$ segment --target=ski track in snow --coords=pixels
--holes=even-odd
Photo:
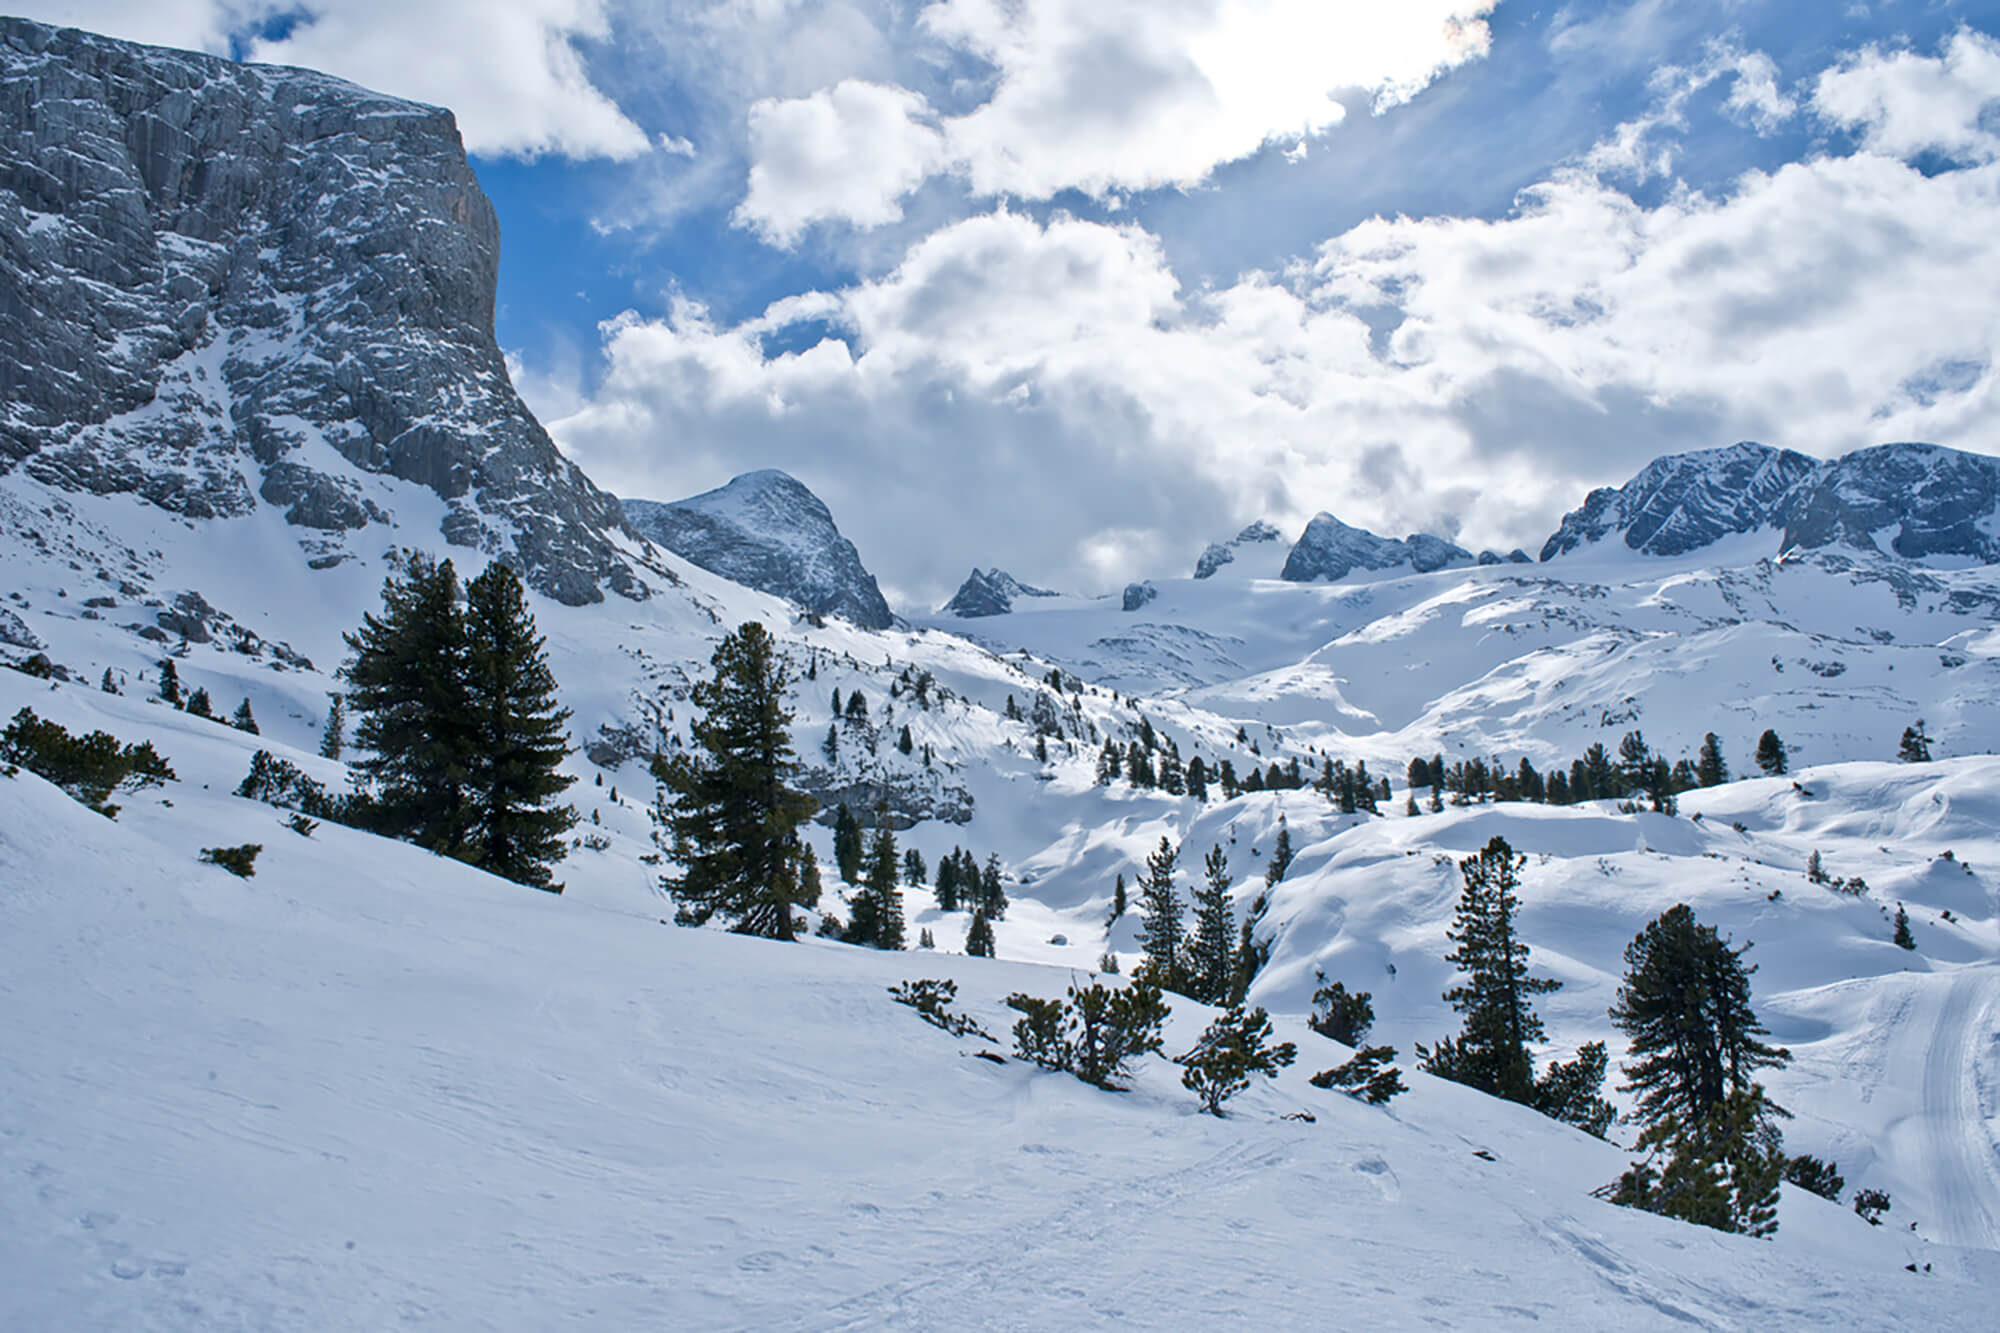
[[[1973,969],[1958,974],[1946,990],[1933,1023],[1922,1071],[1923,1096],[1919,1130],[1932,1181],[1933,1197],[1941,1215],[1927,1224],[1937,1238],[1952,1244],[2000,1249],[2000,1228],[1985,1201],[1996,1196],[1996,1157],[2000,1157],[1979,1107],[1976,1086],[1977,1063],[1991,1047],[1994,1034],[1991,1020],[1996,991],[2000,989],[2000,969]]]

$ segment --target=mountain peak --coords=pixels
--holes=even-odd
[[[1622,487],[1592,490],[1582,506],[1568,514],[1540,552],[1544,562],[1619,533],[1626,547],[1643,555],[1674,556],[1702,548],[1726,536],[1782,525],[1781,509],[1786,496],[1819,465],[1805,454],[1743,441],[1732,446],[1657,457]]]
[[[1265,520],[1255,520],[1227,542],[1210,544],[1198,559],[1194,573],[1195,579],[1205,579],[1214,575],[1222,566],[1234,562],[1240,548],[1274,543],[1282,540],[1282,531]]]
[[[624,515],[640,533],[700,567],[728,579],[792,601],[812,612],[839,615],[867,628],[887,628],[894,620],[874,578],[863,566],[855,546],[839,532],[829,509],[810,489],[783,471],[767,469],[741,474],[716,489],[676,502],[623,499]]]
[[[1053,597],[1061,595],[1053,591],[1022,583],[1001,569],[982,570],[975,567],[950,601],[940,608],[940,614],[966,618],[978,618],[1007,614],[1012,610],[1015,600],[1021,597]]]
[[[1475,556],[1455,544],[1430,534],[1413,534],[1403,540],[1389,539],[1349,525],[1324,510],[1313,517],[1288,556],[1281,577],[1293,583],[1340,579],[1357,570],[1376,571],[1406,566],[1420,574],[1462,563],[1473,563]]]

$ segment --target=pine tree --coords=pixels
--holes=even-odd
[[[1319,977],[1321,983],[1313,997],[1314,1010],[1307,1024],[1312,1030],[1327,1038],[1358,1049],[1363,1045],[1374,1021],[1370,992],[1362,991],[1349,993],[1342,982],[1325,983],[1323,972]]]
[[[1107,738],[1100,753],[1096,773],[1096,783],[1101,786],[1108,785],[1122,774],[1122,752],[1114,740]]]
[[[187,696],[185,711],[192,716],[209,718],[213,716],[212,706],[209,694],[205,687],[198,686]]]
[[[1204,861],[1204,881],[1194,895],[1195,932],[1188,949],[1187,978],[1190,997],[1209,1004],[1226,1004],[1234,975],[1237,924],[1230,906],[1230,878],[1225,855],[1219,844],[1212,847]]]
[[[1774,729],[1766,729],[1759,739],[1755,757],[1760,768],[1766,775],[1783,776],[1789,772],[1789,758],[1784,745]]]
[[[250,701],[245,697],[231,718],[231,725],[236,729],[252,735],[260,735],[260,730],[254,716]]]
[[[1189,796],[1198,801],[1205,802],[1208,798],[1208,783],[1209,777],[1205,764],[1198,755],[1189,760],[1186,771],[1186,789]]]
[[[1727,766],[1721,751],[1721,744],[1718,735],[1711,731],[1706,734],[1699,752],[1697,764],[1697,778],[1700,785],[1705,788],[1724,784],[1729,780]]]
[[[1144,956],[1143,973],[1154,983],[1167,990],[1182,991],[1185,986],[1185,940],[1182,906],[1173,884],[1177,853],[1164,835],[1158,849],[1146,859],[1147,875],[1139,882],[1142,919],[1140,945]]]
[[[159,664],[159,697],[168,703],[178,708],[182,705],[183,698],[176,665],[172,658],[162,658]]]
[[[1908,951],[1914,951],[1917,947],[1909,926],[1909,920],[1907,912],[1903,905],[1899,903],[1894,920],[1893,944]]]
[[[104,671],[100,684],[100,688],[103,693],[116,695],[119,691],[113,677],[112,669],[107,666]]]
[[[1107,922],[1107,928],[1121,918],[1129,908],[1126,879],[1121,871],[1116,876],[1110,913]]]
[[[1446,959],[1469,977],[1443,995],[1466,1020],[1460,1037],[1441,1042],[1424,1058],[1427,1071],[1514,1101],[1532,1103],[1534,1071],[1527,1044],[1542,1038],[1545,1029],[1533,1009],[1532,996],[1559,990],[1560,981],[1528,975],[1528,946],[1518,940],[1514,926],[1520,870],[1526,858],[1517,856],[1503,838],[1493,837],[1479,855],[1459,862],[1465,884],[1448,938],[1458,946]]]
[[[1266,866],[1265,882],[1267,888],[1274,886],[1284,878],[1294,857],[1291,837],[1284,816],[1280,815],[1278,828],[1271,856]]]
[[[791,676],[769,633],[758,622],[747,622],[722,640],[711,659],[712,677],[693,686],[692,701],[700,713],[689,720],[695,748],[653,763],[663,788],[655,816],[672,832],[672,856],[684,869],[679,877],[663,877],[662,885],[677,898],[681,923],[699,925],[719,914],[729,918],[735,931],[785,940],[795,939],[794,906],[811,908],[800,873],[805,850],[798,830],[816,807],[812,798],[787,785],[798,765],[789,734],[793,713],[786,698]]]
[[[877,828],[868,856],[862,890],[851,901],[852,919],[845,939],[850,942],[886,950],[902,950],[905,943],[905,921],[902,897],[899,888],[899,853],[893,832],[885,825]]]
[[[438,564],[417,553],[384,582],[382,615],[367,614],[360,629],[343,637],[353,655],[342,670],[351,704],[360,717],[354,742],[368,754],[354,765],[366,784],[366,796],[353,806],[357,822],[376,832],[410,841],[443,855],[464,858],[471,821],[470,772],[472,761],[466,676],[467,641],[456,573],[449,559]]]
[[[847,720],[866,723],[869,717],[869,709],[862,691],[857,688],[850,694],[845,707],[844,715]]]
[[[563,856],[563,837],[578,820],[575,808],[553,803],[576,780],[559,769],[571,751],[565,726],[571,714],[557,702],[556,682],[547,664],[544,638],[538,634],[519,575],[496,561],[468,585],[465,615],[467,650],[465,659],[470,753],[467,778],[471,804],[466,859],[496,875],[523,884],[560,892],[550,870]]]
[[[914,749],[914,740],[909,726],[906,722],[901,728],[897,744],[898,751],[906,756],[911,754]]]
[[[1625,794],[1620,790],[1618,770],[1602,743],[1595,743],[1586,750],[1582,761],[1586,775],[1591,799],[1611,799]]]
[[[828,764],[832,765],[838,762],[839,754],[839,740],[837,723],[832,723],[829,727],[821,746],[822,752]]]
[[[991,958],[995,956],[995,939],[991,922],[982,912],[974,911],[965,942],[965,951],[968,956]]]
[[[1919,719],[1916,723],[1906,728],[1902,735],[1898,755],[1899,760],[1903,762],[1930,762],[1932,758],[1924,720]]]
[[[905,851],[903,859],[903,878],[905,885],[922,886],[926,883],[928,872],[925,860],[921,851],[914,846]]]
[[[1233,1008],[1209,1025],[1194,1048],[1174,1061],[1184,1067],[1182,1083],[1202,1099],[1204,1111],[1221,1117],[1223,1103],[1248,1086],[1255,1074],[1275,1079],[1278,1070],[1293,1063],[1297,1054],[1295,1043],[1268,1044],[1272,1033],[1267,1013],[1261,1008],[1246,1011],[1240,1007]]]
[[[343,695],[338,692],[329,692],[329,708],[320,747],[322,757],[338,761],[343,754],[345,724]]]
[[[978,894],[978,908],[992,920],[1004,919],[1008,904],[1008,900],[1004,891],[1002,866],[998,854],[994,853],[989,856],[982,873],[976,875]]]
[[[1627,795],[1651,787],[1653,772],[1653,755],[1641,732],[1635,730],[1626,734],[1622,739],[1619,749],[1619,774],[1623,789],[1620,795]]]
[[[849,807],[844,802],[837,808],[834,828],[833,845],[835,863],[841,879],[846,883],[855,884],[859,882],[863,855],[863,839],[859,824]]]

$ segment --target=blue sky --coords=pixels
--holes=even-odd
[[[935,606],[974,563],[1081,592],[1187,568],[1203,545],[1263,516],[1294,530],[1317,509],[1392,535],[1433,530],[1475,546],[1535,546],[1590,486],[1619,483],[1656,454],[1754,438],[1823,455],[1898,437],[2000,453],[2000,4],[1405,0],[1394,6],[1314,0],[696,0],[663,6],[603,0],[332,0],[275,6],[258,0],[87,0],[26,6],[28,13],[136,38],[319,67],[382,90],[452,106],[504,228],[498,331],[524,394],[564,448],[615,492],[673,499],[758,467],[784,467],[823,495],[902,611]]]

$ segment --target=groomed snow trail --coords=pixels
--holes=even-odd
[[[1958,1245],[2000,1248],[2000,1228],[1987,1201],[2000,1195],[2000,1153],[1987,1128],[1976,1091],[1977,1064],[1992,1041],[1994,1001],[2000,994],[2000,969],[1982,968],[1964,971],[1953,980],[1940,1003],[1925,1060],[1920,1128],[1925,1161],[1931,1165],[1932,1195],[1939,1214],[1926,1225],[1936,1239]]]

